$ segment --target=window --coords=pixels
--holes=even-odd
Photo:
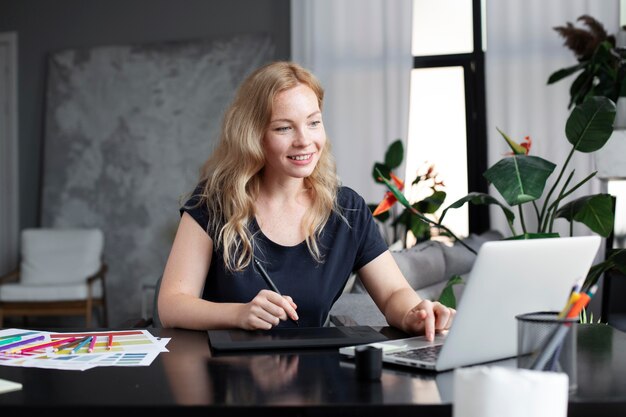
[[[447,196],[444,207],[464,196],[470,191],[487,192],[487,184],[481,175],[486,169],[486,122],[484,64],[481,6],[480,0],[439,0],[435,2],[427,0],[413,0],[413,31],[412,50],[414,61],[411,77],[409,134],[408,136],[405,179],[412,181],[416,173],[426,162],[434,164],[446,186]],[[490,226],[487,207],[466,205],[447,214],[444,224],[459,236],[466,236],[471,232],[482,232]]]

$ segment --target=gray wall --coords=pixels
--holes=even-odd
[[[43,144],[44,99],[46,62],[49,53],[65,49],[102,45],[132,44],[159,41],[182,40],[249,33],[270,33],[276,47],[276,59],[288,59],[290,54],[290,17],[289,0],[26,0],[0,0],[0,32],[17,31],[19,47],[18,78],[19,122],[20,228],[40,226],[41,163]]]

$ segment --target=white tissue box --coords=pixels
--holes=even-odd
[[[567,417],[569,383],[567,374],[563,373],[535,371],[523,369],[481,366],[456,369],[454,373],[453,416],[458,417]]]

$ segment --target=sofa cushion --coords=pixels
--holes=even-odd
[[[392,252],[392,254],[401,271],[407,280],[410,286],[416,290],[433,285],[446,279],[446,262],[443,249],[444,245],[440,242],[431,240],[423,242],[408,249]]]
[[[399,268],[412,288],[419,289],[432,285],[445,279],[445,260],[441,242],[435,241],[426,241],[407,249],[390,251]],[[351,292],[358,293],[366,293],[364,286],[357,277],[352,288]]]

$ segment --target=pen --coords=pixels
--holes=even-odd
[[[20,340],[6,345],[0,346],[0,351],[3,351],[7,350],[12,349],[19,346],[25,345],[42,340],[46,337],[43,335],[38,335],[40,336],[32,337],[34,338]]]
[[[573,304],[577,301],[580,295],[579,293],[581,284],[578,280],[573,286],[571,290],[568,298],[564,307],[558,315],[558,318],[564,318]]]
[[[109,334],[108,336],[108,340],[106,348],[107,350],[111,350],[113,342],[113,334]]]
[[[547,363],[556,353],[559,347],[563,342],[572,324],[571,322],[566,322],[563,324],[559,325],[548,340],[548,341],[534,362],[531,366],[531,369],[536,370],[544,370]],[[588,292],[582,292],[577,300],[567,313],[567,319],[571,319],[576,318],[579,314],[588,304],[591,298],[595,293],[597,289],[597,285],[593,285]]]
[[[92,338],[92,336],[87,336],[79,341],[79,343],[71,350],[69,354],[74,354],[76,353],[83,347],[88,343],[89,343]]]
[[[95,335],[93,335],[90,342],[88,349],[89,354],[90,353],[93,352],[97,338],[97,336]]]
[[[54,347],[62,344],[71,342],[75,340],[75,336],[70,338],[62,339],[45,343],[31,346],[22,349],[17,352],[19,353],[23,353],[48,347]]]
[[[577,317],[580,313],[588,304],[591,298],[595,293],[597,289],[597,284],[590,288],[588,292],[581,293],[579,298],[574,304],[571,308],[567,315],[567,318],[573,318]]]
[[[258,260],[259,259],[254,258],[254,262],[260,274],[266,283],[270,288],[273,291],[282,296],[282,295],[261,264]],[[299,325],[298,321],[293,319],[290,316],[289,319],[293,322],[298,326],[300,326]]]

